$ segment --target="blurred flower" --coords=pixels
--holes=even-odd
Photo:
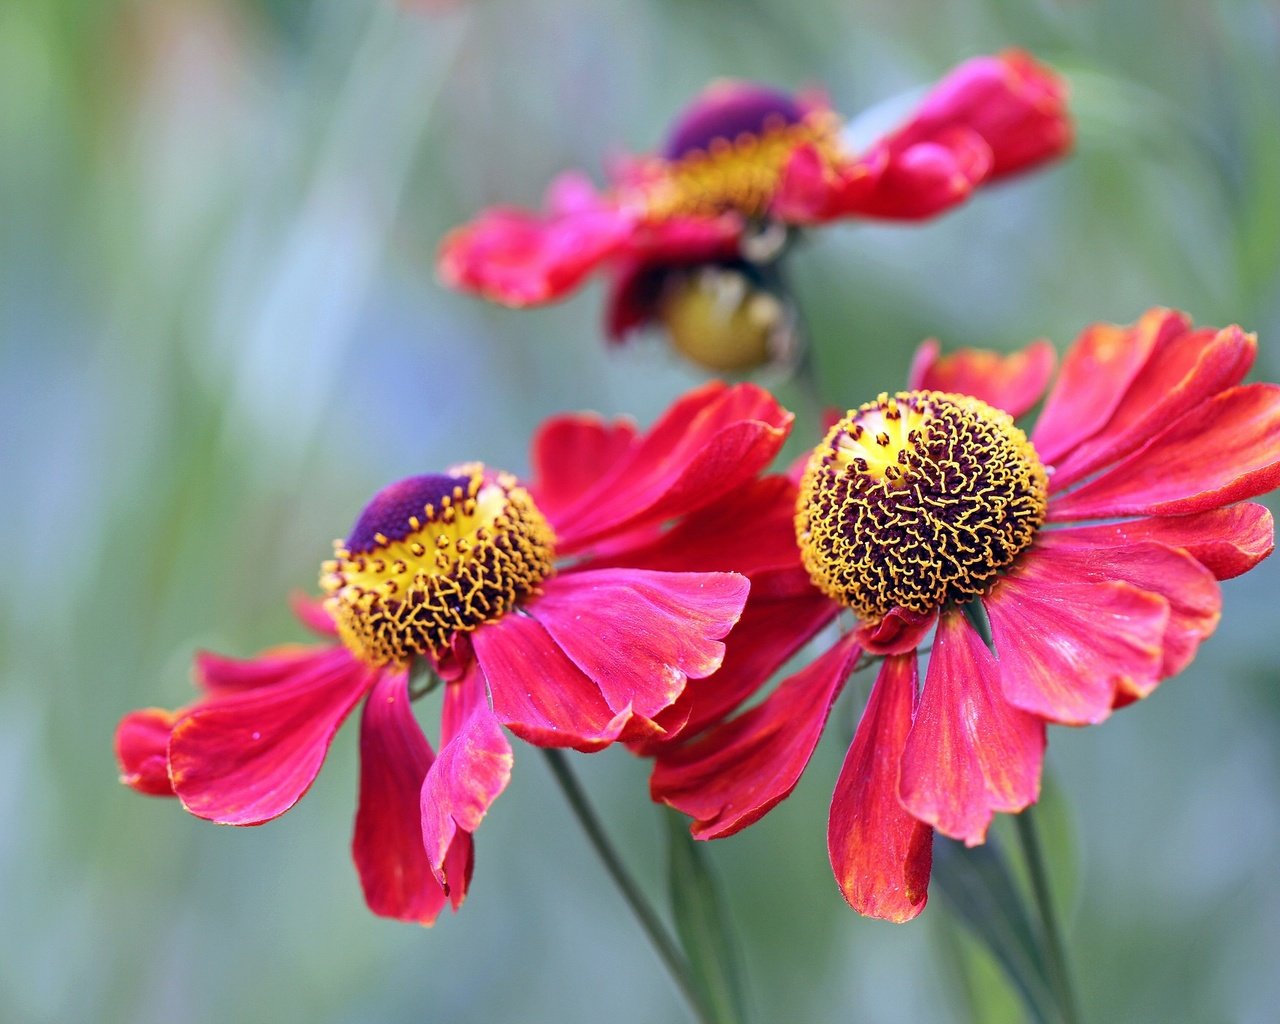
[[[430,924],[449,901],[456,910],[465,896],[472,868],[472,834],[509,779],[513,753],[500,725],[534,745],[597,750],[617,740],[636,741],[681,729],[689,712],[671,713],[691,678],[706,677],[722,664],[723,638],[740,616],[749,586],[744,575],[687,566],[679,551],[690,545],[722,549],[718,558],[755,570],[783,558],[791,539],[773,529],[773,541],[737,560],[730,547],[744,547],[745,526],[723,532],[720,524],[771,497],[779,482],[755,479],[784,441],[792,417],[758,387],[711,384],[677,401],[647,434],[590,416],[565,416],[546,421],[534,440],[531,484],[475,463],[394,483],[374,496],[321,574],[324,601],[297,606],[306,624],[332,638],[322,645],[275,648],[247,661],[201,653],[194,667],[202,698],[176,713],[149,708],[124,716],[115,739],[124,782],[143,793],[175,795],[192,814],[224,824],[257,825],[288,811],[312,784],[340,722],[362,700],[360,795],[352,849],[367,901],[374,913]],[[444,687],[439,754],[435,753],[416,721],[410,702],[442,682]],[[413,686],[424,666],[429,685]]]
[[[662,751],[651,783],[654,796],[691,815],[699,838],[727,836],[758,819],[792,791],[815,748],[830,709],[863,652],[883,660],[834,790],[828,829],[830,861],[846,900],[861,913],[898,921],[913,918],[926,902],[934,828],[971,846],[982,842],[995,811],[1018,812],[1038,799],[1046,723],[1095,724],[1187,666],[1220,619],[1219,581],[1250,570],[1274,548],[1272,515],[1248,500],[1280,484],[1280,385],[1240,383],[1255,358],[1255,339],[1238,328],[1194,330],[1181,314],[1153,309],[1132,327],[1093,325],[1072,346],[1029,439],[1012,420],[1035,405],[1053,371],[1053,351],[1043,341],[1012,357],[970,350],[939,359],[936,342],[921,348],[908,391],[865,404],[840,419],[806,461],[794,516],[800,559],[831,610],[852,609],[859,623],[755,707],[697,737],[689,730]],[[921,689],[916,661],[931,630],[934,637]],[[794,650],[827,621],[813,612]],[[739,664],[749,657],[730,640],[730,655]]]
[[[730,81],[714,83],[679,116],[661,153],[622,160],[612,171],[610,188],[600,193],[579,173],[566,173],[550,185],[544,215],[513,208],[495,208],[450,233],[441,245],[439,271],[445,283],[515,307],[561,299],[603,265],[614,277],[606,324],[614,341],[657,317],[679,338],[681,298],[699,278],[688,271],[707,264],[723,266],[755,291],[768,291],[757,278],[784,253],[795,228],[847,217],[915,220],[934,216],[963,201],[978,187],[1060,156],[1072,141],[1062,80],[1023,52],[1012,51],[963,63],[934,88],[906,124],[858,154],[845,148],[839,116],[816,96],[795,96],[754,83]],[[727,364],[716,342],[711,368],[759,363],[772,354],[751,328],[743,333],[744,348]],[[700,362],[700,346],[684,346],[685,354]]]

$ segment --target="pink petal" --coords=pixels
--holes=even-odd
[[[918,349],[911,368],[908,388],[943,391],[973,396],[1016,417],[1030,410],[1041,397],[1056,365],[1056,353],[1047,341],[1036,341],[1021,351],[1007,355],[987,350],[963,349],[941,357],[938,341],[928,340]]]
[[[296,591],[290,595],[290,605],[295,615],[304,626],[313,631],[324,636],[337,636],[337,627],[324,605],[324,600],[313,598],[301,591]]]
[[[991,180],[1023,171],[1063,154],[1071,144],[1073,131],[1066,109],[1066,84],[1055,72],[1023,51],[1009,50],[995,56],[977,57],[959,65],[929,93],[910,122],[890,139],[898,148],[929,139],[959,125],[979,136],[989,148],[991,156]]]
[[[932,857],[933,830],[907,813],[898,798],[900,765],[913,714],[917,690],[916,654],[886,658],[880,670],[833,792],[828,830],[828,850],[835,877],[847,902],[859,913],[900,923],[916,917],[925,907]]]
[[[376,915],[431,925],[449,900],[433,873],[423,841],[421,802],[422,784],[435,757],[410,707],[406,674],[381,674],[365,705],[361,723],[359,799],[352,850],[368,906]],[[458,858],[469,866],[471,855],[470,835],[464,832],[454,838]],[[465,884],[455,884],[451,894],[455,910],[465,895]]]
[[[293,677],[299,670],[314,660],[320,652],[336,650],[333,646],[319,647],[299,645],[285,645],[269,649],[249,659],[235,658],[199,650],[194,657],[193,673],[198,685],[211,694],[225,694],[272,686]]]
[[[1141,448],[1100,476],[1067,493],[1055,496],[1050,503],[1050,518],[1058,521],[1149,514],[1177,515],[1202,512],[1265,493],[1280,484],[1280,385],[1252,384],[1229,389],[1194,407]]]
[[[1221,331],[1204,330],[1188,332],[1170,340],[1149,361],[1104,429],[1060,459],[1054,469],[1053,488],[1059,490],[1140,447],[1187,410],[1216,394],[1239,383],[1254,362],[1257,340],[1234,326]]]
[[[1160,516],[1051,532],[1062,544],[1077,543],[1087,547],[1128,547],[1147,541],[1186,551],[1221,580],[1233,578],[1251,569],[1272,552],[1275,543],[1273,518],[1270,511],[1262,505],[1245,502],[1197,514],[1170,517]]]
[[[793,417],[764,390],[748,383],[729,387],[714,382],[691,392],[676,402],[640,440],[628,458],[622,459],[572,506],[553,518],[561,553],[570,553],[604,536],[671,519],[707,505],[757,475],[777,454],[789,431]]]
[[[476,831],[490,806],[505,788],[510,778],[513,761],[511,748],[494,716],[481,706],[443,748],[427,773],[421,792],[421,832],[429,863],[436,879],[457,906],[465,894],[471,871],[469,835]],[[461,849],[469,852],[465,859],[458,854]]]
[[[475,655],[490,686],[493,712],[499,721],[522,739],[539,746],[597,750],[618,739],[631,716],[630,708],[616,712],[609,707],[597,686],[579,670],[538,621],[519,613],[509,615],[474,632]]]
[[[607,421],[596,415],[583,413],[557,416],[547,420],[538,428],[532,447],[533,479],[530,489],[541,511],[552,519],[579,498],[636,445],[636,427],[628,420]]]
[[[117,727],[114,741],[116,757],[121,770],[120,781],[136,791],[147,795],[174,796],[168,772],[167,749],[172,728],[180,713],[152,707],[130,712],[123,717]]]
[[[373,684],[377,674],[357,662],[344,648],[321,649],[298,665],[295,672],[274,684],[214,698],[196,706],[177,721],[169,744],[169,760],[174,789],[184,806],[197,816],[225,824],[256,825],[284,813],[300,799],[315,778],[334,734],[348,713]]]
[[[639,749],[642,754],[655,753],[659,746],[695,734],[725,718],[754,693],[811,638],[837,615],[841,607],[811,587],[805,573],[799,589],[772,576],[755,582],[740,620],[726,639],[726,656],[720,669],[696,685],[687,686],[675,704],[654,719],[665,730]]]
[[[1180,672],[1193,658],[1200,642],[1212,634],[1220,619],[1221,593],[1212,573],[1187,553],[1155,544],[1141,543],[1123,547],[1116,546],[1092,547],[1073,530],[1043,531],[1033,568],[1037,580],[1071,579],[1104,582],[1119,580],[1163,597],[1169,605],[1169,618],[1162,642],[1161,678]],[[1143,697],[1154,688],[1156,680],[1143,687],[1136,678],[1131,693]]]
[[[1131,328],[1099,323],[1086,328],[1067,352],[1057,381],[1049,395],[1030,438],[1045,465],[1053,464],[1073,448],[1100,430],[1116,411],[1129,388],[1154,351],[1190,328],[1186,317],[1168,310],[1154,309],[1149,311]]]
[[[998,666],[981,640],[959,612],[948,612],[940,619],[928,667],[925,686],[903,754],[899,797],[910,814],[970,846],[982,843],[992,817],[996,811],[1016,812],[1036,801],[1045,742],[1044,722],[1008,703],[1002,694]]]
[[[709,732],[691,744],[659,753],[651,779],[651,794],[693,818],[692,834],[703,839],[723,837],[748,826],[792,792],[815,749],[831,707],[860,653],[852,638],[846,637],[801,671],[787,678],[765,701]]]
[[[441,717],[441,745],[447,744],[454,736],[458,734],[474,714],[482,708],[488,709],[487,681],[477,660],[471,657],[466,672],[458,679],[450,682],[445,688]]]
[[[1122,582],[1081,582],[1047,573],[1016,572],[1003,579],[984,600],[999,661],[999,673],[1003,695],[1014,706],[1061,724],[1088,724],[1102,721],[1110,714],[1117,692],[1153,688],[1161,678],[1162,640],[1170,619],[1169,605],[1162,597]]]
[[[607,557],[593,556],[583,567],[624,566],[628,568],[698,572],[735,571],[754,578],[758,573],[801,568],[794,527],[797,486],[786,477],[775,475],[747,482],[713,503],[693,511],[661,533],[613,551]]]
[[[878,622],[873,624],[865,623],[859,625],[855,632],[863,649],[871,654],[883,656],[909,653],[917,649],[923,642],[929,631],[933,628],[937,618],[937,610],[921,613],[898,607],[892,609]]]
[[[566,208],[543,216],[512,208],[492,208],[471,222],[449,232],[440,246],[437,269],[441,279],[447,286],[476,293],[490,300],[512,306],[526,306],[560,299],[581,284],[585,277],[624,248],[638,224],[636,215],[614,205],[602,196],[592,205],[579,196],[568,204],[553,184],[552,195]]]
[[[544,583],[544,594],[525,606],[580,670],[598,685],[610,707],[617,711],[627,708],[648,719],[673,704],[685,687],[687,679],[707,677],[722,664],[725,647],[720,641],[737,621],[747,600],[749,581],[737,573],[658,572],[633,569],[602,569],[561,575]]]

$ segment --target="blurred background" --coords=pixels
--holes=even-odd
[[[1068,76],[1080,130],[1076,153],[1052,170],[988,190],[957,212],[919,227],[839,226],[816,235],[790,270],[811,331],[823,400],[846,407],[898,386],[919,339],[1010,348],[1044,335],[1063,347],[1089,320],[1131,321],[1152,304],[1180,306],[1201,323],[1239,322],[1262,339],[1256,377],[1280,380],[1280,17],[1272,0],[867,0],[543,0],[457,0],[398,7],[390,0],[26,0],[0,8],[0,529],[9,541],[0,628],[0,1018],[17,1022],[676,1021],[686,1019],[674,989],[583,840],[535,750],[518,747],[514,780],[478,834],[475,882],[464,910],[426,931],[368,914],[348,854],[356,781],[354,721],[338,736],[320,779],[295,811],[261,829],[218,828],[119,786],[111,748],[114,723],[129,708],[187,702],[191,652],[200,646],[240,655],[302,636],[283,600],[292,588],[314,588],[318,564],[373,491],[390,480],[474,457],[523,473],[531,427],[555,410],[589,408],[650,422],[678,390],[703,379],[655,337],[607,352],[598,284],[555,307],[515,313],[444,291],[433,278],[434,251],[445,230],[495,201],[535,204],[553,173],[577,165],[599,176],[605,153],[656,146],[672,113],[716,75],[825,86],[840,111],[893,110],[964,57],[1021,44]],[[1226,585],[1223,624],[1190,671],[1098,729],[1050,732],[1048,811],[1053,867],[1087,1020],[1273,1022],[1280,999],[1280,653],[1280,559]],[[962,932],[940,898],[907,927],[859,919],[839,898],[824,853],[826,804],[862,693],[851,694],[796,794],[752,830],[709,847],[739,924],[758,1021],[1019,1021],[1021,1011],[988,958]],[[664,822],[646,801],[646,766],[621,750],[573,761],[646,886],[661,896]],[[797,429],[798,445],[817,439],[811,407]]]

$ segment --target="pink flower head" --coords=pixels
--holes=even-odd
[[[690,729],[662,748],[652,780],[652,794],[694,817],[693,834],[705,839],[729,835],[761,817],[794,788],[814,749],[832,705],[863,654],[883,659],[832,797],[827,839],[831,863],[844,897],[859,912],[896,921],[912,919],[926,904],[933,829],[971,845],[982,843],[994,813],[1020,811],[1038,799],[1046,723],[1093,725],[1187,666],[1220,619],[1219,581],[1246,572],[1270,553],[1274,544],[1272,516],[1252,498],[1280,485],[1280,385],[1241,383],[1255,356],[1255,339],[1238,328],[1194,329],[1183,315],[1157,308],[1130,327],[1092,325],[1072,345],[1033,430],[1025,434],[1013,421],[1038,401],[1053,371],[1052,349],[1041,342],[1010,358],[971,350],[940,358],[934,342],[918,354],[908,391],[871,401],[842,417],[808,458],[794,511],[799,558],[832,613],[852,610],[857,625],[751,709],[694,737]],[[825,620],[814,614],[792,648],[814,636]],[[918,661],[928,635],[933,638],[922,679]],[[991,650],[973,623],[989,623]],[[751,654],[734,648],[730,656],[743,665]]]
[[[175,795],[192,814],[220,823],[254,826],[283,814],[301,798],[317,775],[335,731],[361,702],[360,795],[352,850],[368,904],[375,913],[430,925],[447,903],[461,905],[472,873],[472,834],[509,780],[513,753],[502,728],[535,745],[593,751],[619,740],[639,742],[680,730],[689,713],[673,711],[690,681],[713,674],[725,656],[721,640],[737,622],[747,597],[748,578],[726,570],[734,548],[743,548],[745,527],[714,533],[736,510],[759,505],[778,483],[756,479],[784,442],[792,418],[765,392],[752,386],[711,384],[678,400],[647,433],[591,416],[563,416],[546,421],[535,438],[531,482],[473,463],[395,483],[376,494],[322,570],[323,602],[299,602],[300,618],[327,638],[320,645],[274,648],[246,661],[201,653],[194,664],[201,697],[176,713],[148,708],[125,715],[115,736],[122,781],[142,793]],[[409,686],[412,668],[425,665],[444,695],[438,748],[430,745],[410,706],[424,691]],[[776,515],[770,539],[740,564],[746,572],[765,571],[787,555]],[[679,553],[700,538],[708,543],[700,566],[685,564]]]
[[[614,340],[653,318],[670,296],[672,278],[686,282],[692,269],[709,264],[741,277],[759,291],[757,266],[776,258],[789,229],[847,217],[914,220],[935,216],[965,200],[977,187],[1057,158],[1071,145],[1063,81],[1022,51],[1011,52],[973,59],[957,67],[933,89],[907,123],[861,152],[850,152],[842,140],[840,118],[821,101],[738,80],[713,84],[678,117],[661,152],[621,162],[603,193],[578,173],[564,174],[549,189],[545,213],[496,207],[450,233],[441,246],[438,271],[447,284],[514,307],[549,302],[567,295],[600,267],[609,267],[614,281],[607,322]]]

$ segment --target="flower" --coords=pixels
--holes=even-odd
[[[974,350],[940,358],[934,342],[918,353],[908,392],[881,396],[841,417],[806,461],[796,494],[795,525],[800,560],[834,614],[849,608],[859,621],[757,706],[694,737],[689,729],[663,748],[651,780],[653,795],[694,817],[693,834],[704,839],[729,835],[759,818],[792,791],[815,748],[830,708],[863,654],[883,659],[834,789],[828,826],[830,862],[846,901],[863,914],[904,922],[925,906],[934,829],[971,846],[982,842],[995,812],[1018,812],[1038,799],[1046,723],[1096,724],[1186,667],[1220,620],[1220,581],[1250,570],[1275,546],[1272,516],[1251,498],[1280,485],[1280,385],[1240,383],[1255,358],[1256,339],[1237,328],[1195,330],[1183,315],[1157,308],[1130,327],[1092,325],[1072,345],[1032,432],[1024,433],[1013,420],[1036,404],[1053,371],[1053,351],[1043,341],[1010,358]],[[813,637],[826,621],[815,613],[795,645]],[[921,687],[918,658],[931,631],[932,643]]]
[[[908,123],[856,154],[846,147],[838,115],[816,96],[793,95],[755,83],[732,81],[714,83],[677,118],[662,152],[619,162],[608,189],[599,193],[583,175],[571,171],[552,182],[543,215],[514,208],[494,208],[451,232],[440,246],[439,273],[447,284],[513,307],[558,300],[579,286],[593,271],[607,265],[614,279],[606,320],[613,340],[660,316],[685,354],[717,369],[734,369],[790,345],[791,325],[768,267],[784,249],[791,229],[847,217],[916,220],[934,216],[965,200],[977,187],[1037,166],[1064,153],[1073,133],[1065,109],[1065,86],[1055,74],[1019,50],[970,60],[953,70],[928,94]],[[722,354],[723,344],[708,353],[683,345],[692,332],[677,329],[688,303],[706,303],[708,291],[718,297],[726,318],[746,313],[756,331],[747,331],[749,353]],[[738,303],[724,301],[726,277],[743,297]],[[709,285],[699,273],[709,266],[717,272]]]
[[[711,384],[678,400],[647,433],[587,415],[553,417],[535,435],[531,483],[474,462],[392,484],[375,495],[321,571],[322,601],[296,605],[305,623],[327,637],[321,645],[276,647],[246,661],[203,652],[194,661],[201,697],[176,713],[151,707],[125,715],[115,737],[123,782],[142,793],[175,795],[192,814],[220,823],[251,826],[275,818],[298,802],[317,775],[335,731],[361,700],[360,789],[352,850],[367,902],[376,914],[431,924],[448,902],[456,910],[465,896],[473,863],[471,835],[509,780],[513,753],[501,726],[534,745],[591,750],[679,730],[690,712],[675,710],[690,679],[705,678],[722,664],[724,637],[740,616],[749,585],[742,574],[687,565],[679,550],[700,544],[700,559],[726,563],[748,526],[722,532],[719,525],[775,494],[780,482],[756,479],[784,442],[792,417],[758,387]],[[410,703],[436,684],[444,688],[438,754],[418,726]],[[747,571],[764,570],[787,554],[776,516],[771,540],[741,560]],[[431,685],[411,687],[424,667]]]

